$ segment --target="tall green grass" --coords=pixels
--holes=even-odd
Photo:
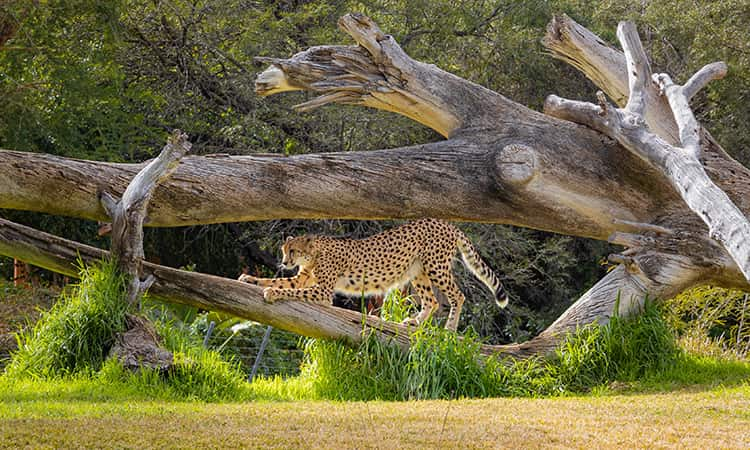
[[[411,347],[405,352],[395,346],[384,344],[371,335],[355,348],[344,343],[310,339],[305,348],[305,360],[301,377],[309,381],[318,397],[345,400],[396,400],[504,396],[538,396],[585,392],[613,381],[631,381],[670,370],[680,362],[681,353],[658,308],[649,303],[641,315],[630,318],[613,317],[607,326],[590,325],[579,330],[567,339],[552,358],[520,361],[482,357],[479,352],[480,340],[470,331],[461,339],[455,334],[428,324],[420,327],[411,337]]]
[[[125,330],[128,305],[125,299],[126,284],[113,262],[103,261],[80,269],[81,280],[69,293],[64,293],[50,310],[44,313],[35,325],[17,335],[18,347],[3,375],[4,380],[43,379],[67,379],[72,382],[86,378],[115,386],[135,386],[141,391],[160,397],[214,401],[248,397],[248,387],[239,363],[216,352],[203,348],[199,339],[179,324],[160,320],[155,321],[158,334],[162,337],[164,347],[174,353],[174,364],[166,373],[145,369],[133,373],[127,370],[115,359],[107,359],[116,334]]]
[[[12,355],[12,359],[6,370],[7,376],[20,377],[50,377],[63,376],[81,372],[90,372],[98,370],[104,361],[112,345],[115,333],[124,330],[127,305],[124,299],[126,289],[124,279],[118,272],[114,262],[104,261],[94,265],[81,268],[81,281],[68,293],[63,293],[57,303],[48,311],[43,314],[33,327],[17,334],[18,348]]]
[[[585,391],[595,386],[612,381],[634,381],[646,375],[668,370],[676,365],[682,354],[676,343],[675,336],[663,317],[661,309],[646,299],[644,312],[640,315],[628,318],[613,316],[607,326],[590,325],[579,330],[568,338],[556,351],[556,359],[553,363],[558,381],[569,391]]]

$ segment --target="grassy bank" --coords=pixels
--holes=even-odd
[[[0,448],[39,447],[194,447],[441,448],[619,447],[746,448],[750,445],[750,362],[729,353],[685,351],[659,309],[649,303],[642,314],[629,320],[616,317],[606,326],[586,326],[566,340],[553,357],[516,362],[478,356],[479,338],[469,330],[460,341],[455,334],[426,325],[414,333],[409,353],[370,339],[355,347],[332,341],[307,340],[301,375],[289,378],[259,378],[249,384],[237,363],[207,349],[181,324],[170,322],[162,310],[156,324],[165,346],[175,352],[175,367],[166,374],[146,371],[134,375],[106,356],[110,345],[106,338],[122,327],[123,310],[114,309],[123,286],[109,264],[88,268],[82,282],[21,335],[14,359],[0,379]],[[388,310],[395,321],[400,313],[398,302]]]

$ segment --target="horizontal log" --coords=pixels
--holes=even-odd
[[[613,146],[591,130],[551,119],[546,129],[538,124],[518,124],[512,132],[472,136],[416,146],[388,150],[291,156],[253,156],[185,157],[173,176],[154,191],[145,226],[178,226],[213,223],[292,218],[402,219],[432,217],[455,221],[475,221],[511,224],[567,234],[604,239],[617,228],[612,218],[649,223],[674,197],[642,163],[625,152],[613,151]],[[19,209],[104,221],[108,219],[97,198],[103,189],[119,196],[143,164],[120,164],[70,159],[49,155],[0,150],[0,208]]]
[[[342,339],[358,343],[370,330],[381,341],[407,348],[410,344],[410,328],[402,324],[384,321],[376,317],[337,307],[297,301],[281,301],[266,303],[263,299],[262,288],[235,280],[201,273],[185,271],[151,263],[145,262],[143,266],[143,275],[154,277],[154,282],[147,295],[160,300],[220,312],[270,325],[276,328],[313,338]],[[109,257],[109,252],[62,238],[0,218],[0,255],[17,258],[33,265],[72,277],[79,277],[79,261],[88,264]],[[557,342],[544,340],[543,347],[533,343],[506,345],[482,345],[480,352],[485,355],[500,354],[515,357],[534,355],[540,348],[554,348]]]

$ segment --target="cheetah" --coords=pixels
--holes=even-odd
[[[453,331],[457,329],[464,298],[455,280],[452,270],[453,257],[460,251],[465,266],[492,291],[498,306],[504,308],[508,302],[503,286],[494,273],[482,260],[466,235],[453,225],[437,219],[424,219],[411,222],[364,239],[353,239],[322,236],[289,237],[282,247],[283,257],[282,266],[290,270],[299,266],[298,275],[288,278],[258,278],[248,275],[241,275],[238,280],[264,287],[264,299],[268,302],[284,299],[323,303],[331,303],[334,292],[350,295],[383,295],[392,289],[402,288],[410,282],[421,300],[421,310],[416,316],[404,320],[407,324],[416,325],[426,321],[439,306],[432,288],[438,289],[449,299],[450,309],[445,328]]]

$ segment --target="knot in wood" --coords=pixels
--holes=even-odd
[[[497,154],[495,159],[496,167],[500,175],[500,179],[504,182],[516,185],[520,185],[528,183],[533,178],[537,171],[537,159],[536,152],[532,147],[522,144],[510,144],[503,147]]]

